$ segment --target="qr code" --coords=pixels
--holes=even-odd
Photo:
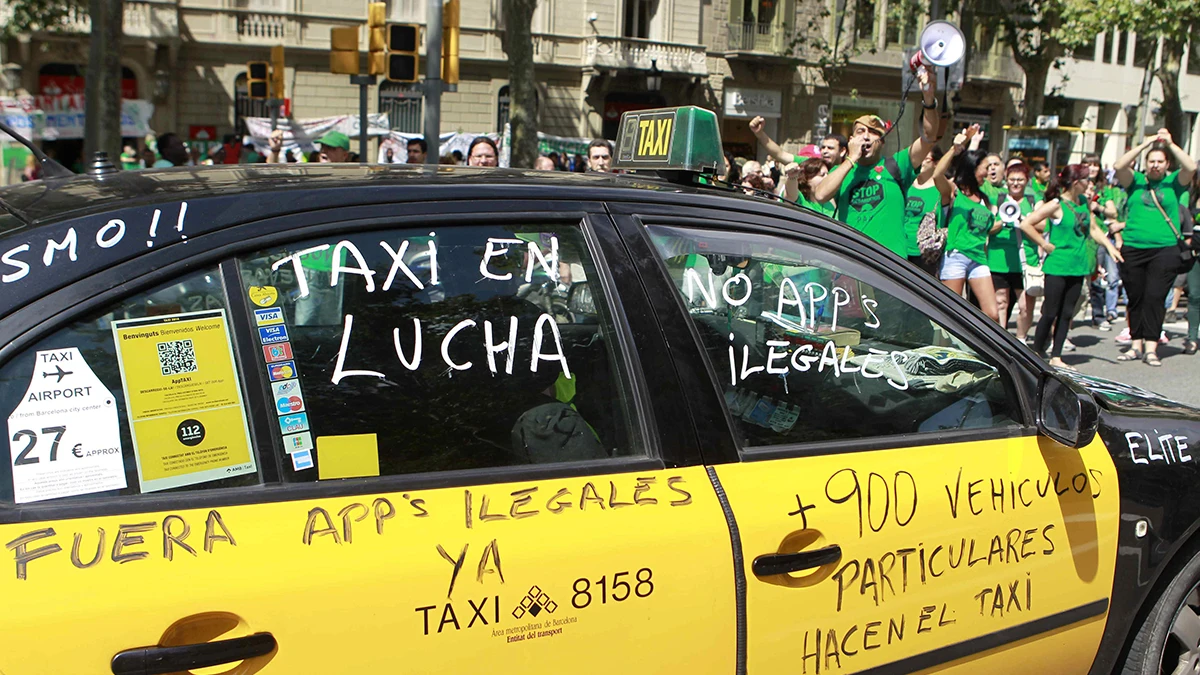
[[[185,339],[173,341],[157,343],[157,347],[162,376],[171,376],[194,372],[198,370],[192,339]]]

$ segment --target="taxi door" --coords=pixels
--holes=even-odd
[[[828,232],[812,240],[769,227],[721,222],[700,211],[674,209],[668,214],[618,217],[623,233],[665,263],[646,283],[661,284],[659,309],[668,338],[674,345],[695,344],[694,352],[680,347],[677,363],[696,372],[695,417],[723,420],[714,424],[704,449],[737,523],[742,571],[746,579],[745,628],[748,673],[787,667],[797,673],[910,672],[949,666],[967,672],[1087,672],[1101,637],[1113,579],[1118,519],[1118,490],[1112,461],[1099,439],[1078,450],[1037,435],[1031,412],[1037,389],[1025,358],[970,323],[977,319],[958,308],[948,313],[913,273],[884,274],[885,259],[867,263],[849,252],[860,246]]]
[[[0,541],[8,558],[0,577],[5,616],[0,634],[0,671],[6,675],[194,672],[302,674],[409,672],[731,672],[736,654],[734,569],[726,518],[688,427],[672,371],[655,366],[669,360],[630,265],[607,219],[591,225],[583,212],[548,221],[545,201],[511,217],[475,202],[456,202],[442,215],[378,206],[367,227],[294,215],[253,225],[254,247],[211,268],[160,266],[157,287],[131,285],[128,297],[83,305],[83,318],[49,319],[0,366],[0,405],[5,406],[14,451],[0,470]],[[53,385],[60,370],[94,398],[85,406],[38,394],[36,411],[26,401]],[[150,399],[166,399],[152,415],[140,413]],[[188,241],[198,256],[208,245],[203,236]],[[27,426],[38,438],[24,455]],[[216,383],[230,399],[213,400]],[[133,278],[129,265],[112,273]]]

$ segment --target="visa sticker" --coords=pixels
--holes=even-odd
[[[311,450],[304,450],[290,454],[294,470],[298,471],[306,469],[310,469],[314,467]]]
[[[261,326],[283,324],[284,322],[283,308],[273,307],[274,308],[254,310],[256,325]]]
[[[285,436],[283,438],[285,452],[289,454],[302,451],[311,451],[313,448],[313,441],[310,431],[296,434]]]
[[[248,294],[251,302],[260,307],[269,307],[275,304],[279,296],[277,289],[272,286],[251,286],[248,290]]]
[[[295,378],[297,375],[295,365],[293,361],[287,361],[268,365],[269,379],[273,381]]]
[[[266,326],[258,328],[261,343],[265,345],[269,344],[280,343],[289,341],[289,338],[286,327],[282,325],[275,325],[273,326]]]
[[[282,434],[290,434],[309,430],[309,424],[306,412],[293,415],[286,415],[279,418],[280,429]]]
[[[296,394],[288,396],[279,396],[275,398],[277,410],[280,415],[305,411],[305,405],[301,394],[297,390]]]
[[[277,344],[263,346],[264,357],[267,363],[271,363],[293,359],[293,355],[290,343],[284,342]]]

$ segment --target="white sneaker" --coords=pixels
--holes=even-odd
[[[1133,342],[1130,334],[1130,330],[1127,326],[1114,339],[1116,343],[1121,344],[1127,344]]]
[[[1165,332],[1166,331],[1163,331],[1160,336],[1159,341],[1160,344],[1164,344],[1164,345],[1169,343],[1169,339]]]
[[[1072,352],[1076,350],[1076,346],[1068,339],[1064,339],[1063,350],[1068,352]]]

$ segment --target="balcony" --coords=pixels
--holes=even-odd
[[[773,23],[741,22],[728,23],[728,51],[764,54],[779,56],[792,56],[792,33],[779,25]]]
[[[278,14],[247,13],[236,15],[236,27],[237,35],[243,40],[250,42],[267,42],[274,43],[284,40],[288,35],[288,23],[286,17]]]
[[[123,12],[123,34],[127,37],[157,39],[178,37],[179,33],[177,3],[171,0],[125,0]],[[67,32],[91,34],[91,20],[86,11],[81,7],[72,6],[68,11],[63,30]]]
[[[668,73],[678,73],[696,76],[707,76],[706,50],[703,46],[674,43],[664,43],[646,39],[632,38],[600,37],[595,36],[587,38],[585,65],[600,69],[623,69],[650,70],[653,62],[659,70]]]

